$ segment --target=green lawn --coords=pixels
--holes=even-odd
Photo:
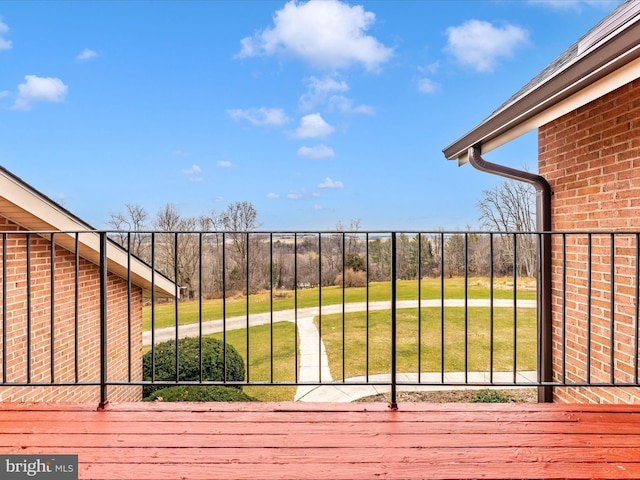
[[[155,329],[176,324],[175,304],[171,302],[155,305],[153,312]],[[198,301],[178,302],[178,324],[198,323],[200,317],[200,306]],[[469,278],[467,298],[480,299],[489,298],[489,284],[487,278]],[[444,299],[465,298],[464,278],[451,278],[444,281]],[[218,319],[223,317],[223,301],[219,299],[202,301],[202,321]],[[249,313],[269,312],[271,308],[271,293],[262,293],[249,296]],[[441,299],[441,279],[423,279],[421,283],[421,299]],[[294,309],[295,296],[293,291],[278,291],[273,297],[273,311]],[[418,282],[414,281],[397,281],[397,300],[410,300],[418,298]],[[297,304],[299,308],[318,306],[320,293],[318,288],[299,290],[297,294]],[[378,282],[369,285],[369,302],[390,300],[390,282]],[[226,300],[224,305],[226,317],[247,315],[247,297]],[[494,299],[513,299],[513,290],[510,278],[494,279]],[[322,287],[322,305],[342,304],[343,300],[343,290],[340,286]],[[367,293],[366,287],[344,289],[344,299],[345,303],[365,302]],[[522,279],[520,286],[526,285],[528,288],[519,288],[517,293],[518,299],[536,299],[535,282],[530,279]],[[143,310],[143,329],[151,330],[152,306],[145,306]]]
[[[247,379],[252,382],[283,382],[295,380],[295,326],[288,321],[273,324],[273,334],[270,324],[249,328],[249,356],[247,361],[247,330],[227,331],[226,341],[235,347],[248,365]],[[488,371],[490,367],[490,308],[468,308],[468,324],[467,371]],[[346,314],[344,323],[345,355],[345,378],[362,375],[366,372],[367,325],[365,312]],[[402,309],[397,311],[397,372],[418,372],[418,328],[417,309]],[[390,373],[390,311],[374,311],[369,314],[369,374]],[[465,371],[465,344],[464,340],[465,322],[463,308],[449,307],[445,309],[444,330],[444,368],[446,372]],[[441,345],[442,321],[440,308],[423,308],[421,336],[421,372],[440,372],[442,367],[442,350]],[[494,313],[493,342],[494,356],[494,371],[511,371],[513,367],[513,310],[509,308],[495,308]],[[517,370],[535,370],[537,366],[536,317],[535,309],[517,309]],[[342,314],[322,316],[322,337],[326,347],[333,380],[342,380],[342,349],[343,341]],[[263,401],[293,401],[296,388],[287,386],[253,386],[242,389],[248,394]],[[216,338],[223,339],[222,334],[215,334]],[[273,362],[271,358],[271,348],[273,348]]]
[[[247,358],[247,330],[234,330],[226,332],[226,342],[232,345],[244,359],[247,372],[247,379],[252,382],[280,382],[295,381],[295,325],[289,322],[278,322],[273,325],[273,334],[269,325],[264,325],[252,327],[248,330],[249,354]],[[252,386],[243,388],[243,391],[249,395],[262,401],[293,401],[296,387],[286,386]],[[222,333],[211,335],[219,339],[223,338]],[[271,353],[273,347],[273,362]]]
[[[321,325],[316,324],[321,327],[332,375],[335,380],[343,379],[343,335],[346,347],[344,365],[345,377],[364,375],[366,371],[367,333],[365,311],[345,315],[344,330],[341,314],[323,316]],[[490,308],[468,308],[467,371],[488,371],[490,366]],[[447,307],[445,311],[444,328],[444,372],[465,371],[465,330],[464,308]],[[397,311],[397,372],[418,372],[418,332],[417,309],[402,309]],[[374,311],[369,314],[369,374],[390,373],[390,311]],[[440,308],[422,308],[421,350],[421,372],[439,372],[442,368],[442,347],[441,343],[442,323]],[[536,309],[517,309],[517,370],[535,370],[537,365]],[[494,313],[494,371],[511,371],[513,367],[513,310],[509,308],[495,308]]]
[[[225,340],[236,348],[247,364],[247,378],[251,383],[295,381],[295,326],[288,321],[273,324],[226,332]],[[423,308],[420,350],[422,372],[440,372],[442,365],[441,333],[444,324],[444,371],[463,371],[465,367],[464,308],[446,307],[443,325],[440,308]],[[343,328],[342,314],[322,316],[321,327],[333,378],[339,380],[343,378],[343,336],[345,344],[344,377],[365,375],[367,352],[367,321],[365,312],[346,314]],[[490,364],[490,308],[468,308],[468,326],[467,369],[471,371],[488,371]],[[397,372],[418,372],[418,309],[402,309],[397,311]],[[372,311],[369,315],[369,374],[390,372],[390,311]],[[509,308],[494,308],[494,371],[507,371],[513,369],[513,310]],[[536,309],[518,309],[517,350],[517,370],[536,370]],[[246,393],[263,401],[293,401],[296,388],[284,386],[252,386],[243,388]],[[175,325],[174,303],[155,306],[155,327]],[[199,305],[197,301],[179,303],[179,324],[197,322],[199,318]],[[469,279],[467,297],[477,299],[490,298],[487,279]],[[421,286],[421,298],[426,299],[441,299],[441,284],[439,279],[424,279]],[[464,279],[446,279],[443,293],[446,299],[464,298]],[[249,297],[249,311],[255,313],[270,311],[271,302],[270,293]],[[298,290],[298,308],[318,306],[319,289]],[[322,287],[322,305],[340,304],[344,301],[341,287]],[[402,281],[397,284],[398,300],[417,299],[417,281]],[[222,300],[203,301],[203,320],[222,318]],[[369,302],[389,300],[389,282],[369,285]],[[226,317],[246,314],[247,300],[243,298],[226,301]],[[294,308],[293,292],[279,292],[273,303],[274,311]],[[513,289],[508,285],[509,279],[495,280],[494,298],[513,299]],[[351,288],[344,291],[345,303],[365,302],[366,288]],[[535,299],[535,284],[529,279],[527,288],[518,291],[518,299]],[[150,329],[151,307],[144,307],[144,329]],[[222,333],[212,336],[222,339]]]

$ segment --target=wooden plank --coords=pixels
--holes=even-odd
[[[141,422],[134,421],[113,423],[105,419],[95,422],[70,422],[66,420],[58,420],[46,422],[4,422],[1,429],[3,434],[31,434],[36,435],[57,434],[94,434],[101,435],[110,434],[133,435],[202,435],[212,437],[230,435],[241,433],[249,435],[267,435],[280,434],[308,436],[334,434],[357,435],[376,434],[413,435],[427,434],[434,435],[474,435],[549,434],[598,434],[602,432],[614,432],[618,435],[640,435],[640,423],[580,422],[576,421],[560,422],[494,422],[478,421],[456,422],[439,421],[415,423],[407,422],[387,422],[383,421],[328,423],[310,417],[306,423],[254,423],[241,420],[234,422],[211,422],[204,419],[200,422],[182,422],[178,421],[166,422],[149,421]]]
[[[345,479],[368,479],[375,478],[396,479],[427,478],[435,480],[457,480],[467,478],[497,479],[518,478],[556,479],[560,478],[583,479],[595,479],[640,478],[640,464],[585,464],[577,462],[570,464],[544,464],[540,463],[520,464],[509,464],[497,463],[471,466],[460,464],[426,463],[415,463],[403,462],[387,464],[375,463],[356,464],[344,461],[340,463],[309,463],[288,468],[286,464],[247,464],[237,463],[206,465],[165,465],[161,464],[136,470],[138,480],[171,480],[175,479],[204,480],[222,479],[226,480],[299,479],[319,478],[336,480]],[[114,463],[112,464],[89,464],[80,466],[80,478],[90,478],[94,480],[105,480],[131,478],[131,466]]]
[[[123,422],[129,423],[134,412],[136,421],[192,422],[198,423],[205,419],[209,421],[234,423],[238,419],[254,423],[305,423],[309,421],[310,416],[327,423],[387,421],[419,423],[424,422],[454,422],[477,421],[497,422],[522,421],[577,421],[581,419],[601,418],[611,422],[640,423],[640,414],[630,413],[606,414],[577,412],[573,413],[559,412],[484,412],[380,412],[314,412],[310,411],[298,412],[238,412],[233,416],[228,412],[156,411],[123,412],[119,411],[97,412],[74,412],[74,422],[93,422],[104,419],[112,423]],[[30,422],[49,422],[60,418],[61,411],[39,411],[20,411],[20,418]],[[16,421],[16,411],[0,411],[0,423]]]
[[[25,447],[55,448],[61,445],[80,448],[92,447],[99,448],[108,448],[112,446],[132,448],[143,448],[151,445],[167,448],[208,447],[220,445],[231,448],[271,448],[275,447],[322,448],[337,447],[348,448],[356,445],[361,447],[374,448],[384,445],[391,445],[421,448],[460,447],[472,448],[481,447],[520,447],[541,446],[549,448],[573,446],[637,447],[640,443],[640,435],[547,434],[473,435],[458,435],[416,434],[410,435],[376,434],[346,435],[339,433],[304,436],[284,433],[276,434],[253,435],[238,433],[223,436],[178,434],[138,435],[113,434],[109,435],[47,434],[34,435],[26,434],[0,435],[0,452],[15,450],[16,446]]]
[[[507,463],[518,462],[530,463],[534,462],[575,463],[577,458],[583,463],[637,463],[640,458],[640,446],[622,448],[618,447],[479,447],[470,449],[463,446],[457,447],[428,448],[381,446],[377,448],[353,447],[307,448],[286,447],[264,448],[231,448],[223,447],[169,448],[149,447],[132,449],[119,447],[109,447],[107,456],[104,449],[99,448],[57,447],[55,454],[78,454],[82,463],[113,463],[113,458],[126,458],[127,463],[134,464],[178,464],[183,463],[192,464],[231,463],[246,462],[248,458],[253,463],[282,463],[297,464],[302,463],[341,462],[348,457],[350,463],[383,463],[396,462],[400,459],[404,462],[494,463],[498,461]],[[38,447],[29,447],[15,450],[23,454],[32,454],[43,453]]]
[[[318,412],[310,411],[281,413],[272,411],[258,412],[236,412],[231,416],[228,411],[221,412],[179,411],[139,411],[135,412],[111,411],[104,412],[86,411],[75,411],[73,417],[76,423],[89,422],[130,423],[134,413],[136,421],[142,422],[191,423],[211,422],[226,423],[248,422],[253,424],[268,423],[282,423],[287,424],[308,423],[312,417],[316,422],[332,423],[385,422],[430,423],[440,423],[474,422],[478,421],[499,423],[504,422],[573,422],[640,424],[640,413],[619,412],[615,413],[585,412],[566,412],[554,411],[460,412],[364,412],[360,411],[348,412]],[[61,418],[61,413],[72,413],[69,411],[37,410],[35,411],[21,411],[19,418],[25,422],[55,422]],[[16,411],[0,411],[0,425],[9,422],[16,422]]]

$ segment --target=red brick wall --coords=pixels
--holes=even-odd
[[[627,232],[640,231],[640,81],[634,81],[603,97],[546,125],[539,129],[539,173],[548,180],[552,188],[552,231]],[[562,357],[566,357],[565,378],[569,381],[580,381],[586,378],[588,353],[590,348],[590,376],[592,382],[609,381],[613,373],[616,382],[633,381],[635,365],[635,272],[636,234],[616,236],[613,245],[609,234],[591,235],[591,272],[589,276],[588,244],[589,236],[580,234],[566,236],[566,271],[562,268],[561,237],[554,237],[553,258],[553,296],[554,374],[557,381],[563,378]],[[555,399],[559,401],[574,401],[594,403],[640,402],[639,388],[556,388]],[[565,340],[562,336],[563,296],[566,296]],[[614,336],[614,369],[610,368],[611,336]],[[591,305],[588,309],[588,289],[591,285]],[[615,273],[611,282],[612,256]],[[589,319],[591,340],[587,341]],[[563,290],[563,277],[566,277],[567,287]]]
[[[52,308],[53,303],[53,335],[54,341],[53,382],[95,382],[100,380],[100,279],[98,266],[80,258],[77,265],[78,273],[77,350],[75,346],[76,328],[76,255],[56,245],[54,249],[53,288],[55,301],[51,302],[51,243],[49,237],[30,235],[30,282],[27,282],[27,235],[9,233],[4,247],[0,239],[0,270],[3,262],[2,252],[6,249],[6,279],[0,274],[0,289],[6,288],[6,345],[2,345],[2,353],[6,355],[6,372],[0,362],[0,383],[4,373],[7,383],[26,382],[28,374],[27,348],[30,337],[30,370],[31,382],[51,382],[52,366],[51,358]],[[108,328],[108,380],[141,380],[142,312],[142,291],[136,287],[131,288],[131,335],[129,336],[127,281],[109,273],[107,318]],[[99,387],[54,386],[50,387],[0,387],[0,401],[99,401]],[[107,393],[110,401],[135,401],[141,398],[141,387],[109,387]],[[0,231],[19,231],[18,227],[0,215]],[[27,292],[30,283],[31,336],[27,331],[28,315]],[[0,321],[4,312],[0,303]],[[0,322],[0,335],[3,326]]]

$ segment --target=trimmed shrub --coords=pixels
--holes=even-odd
[[[500,391],[488,389],[483,389],[476,392],[471,401],[473,403],[510,403],[512,400]]]
[[[230,387],[193,385],[195,386],[181,386],[165,388],[153,392],[149,397],[145,398],[145,401],[184,402],[252,402],[258,400],[246,394],[241,389]]]
[[[346,269],[344,276],[344,288],[362,287],[366,286],[367,282],[366,272],[362,271],[355,271],[351,269]],[[343,276],[340,272],[336,277],[334,281],[334,285],[342,286]]]
[[[245,374],[245,366],[242,358],[232,345],[226,344],[226,379],[222,378],[224,374],[223,365],[224,345],[222,341],[208,337],[202,337],[202,372],[204,381],[243,381]],[[200,381],[200,375],[199,338],[195,337],[178,339],[179,380],[186,381]],[[159,344],[155,348],[155,381],[175,381],[176,377],[175,362],[175,340],[170,340]],[[143,355],[143,380],[151,382],[152,352],[150,351]],[[160,386],[143,386],[143,396],[145,397],[156,391],[166,387]]]

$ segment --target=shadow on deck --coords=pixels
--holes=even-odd
[[[126,403],[109,405],[106,411],[96,411],[96,404],[0,404],[0,454],[78,454],[80,479],[226,479],[365,479],[380,478],[403,479],[527,478],[546,479],[640,478],[640,405],[510,404],[402,404],[397,412],[382,404],[274,403]]]

